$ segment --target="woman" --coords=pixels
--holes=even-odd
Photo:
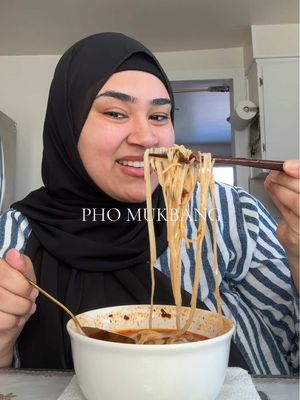
[[[29,277],[64,303],[75,313],[95,308],[121,304],[150,303],[150,291],[148,235],[146,221],[128,218],[129,209],[132,216],[145,205],[145,188],[143,166],[143,152],[150,147],[170,146],[174,143],[173,118],[173,97],[168,79],[152,53],[139,43],[121,34],[103,33],[86,38],[72,46],[62,57],[56,69],[50,92],[44,128],[44,148],[42,170],[44,186],[13,206],[1,219],[2,248],[0,270],[0,360],[2,366],[10,365],[14,356],[15,365],[40,368],[71,368],[72,364],[69,340],[65,327],[68,317],[56,306],[32,289],[24,277]],[[223,312],[237,320],[237,330],[232,347],[231,364],[244,367],[255,373],[288,373],[297,368],[296,295],[293,290],[291,275],[286,254],[275,237],[275,227],[270,217],[260,204],[242,189],[217,184],[217,206],[221,211],[218,227],[218,245],[221,280],[220,284]],[[282,211],[284,219],[279,232],[291,261],[290,266],[296,284],[299,256],[295,240],[299,232],[297,225],[300,210],[291,210],[290,197],[294,203],[299,196],[298,182],[299,170],[289,168],[296,163],[286,163],[285,173],[271,174],[267,182],[267,188]],[[173,303],[168,267],[168,258],[165,222],[157,220],[155,224],[158,259],[156,263],[156,303],[167,304]],[[207,229],[203,253],[203,273],[199,305],[215,311],[214,284],[211,274],[210,229]],[[184,267],[183,287],[190,292],[194,265],[192,248],[187,252],[183,247],[182,256]],[[163,196],[154,174],[151,174],[153,207],[164,208]],[[184,303],[188,305],[189,295],[183,290]],[[195,199],[192,207],[199,207]]]

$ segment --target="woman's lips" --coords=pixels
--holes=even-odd
[[[137,161],[127,160],[119,160],[118,163],[122,165],[131,167],[140,168],[144,168],[144,161],[139,161],[135,160]]]
[[[135,177],[144,177],[144,166],[143,157],[141,160],[141,157],[133,159],[133,157],[130,157],[131,159],[128,158],[120,160],[117,160],[117,164],[121,167],[121,171],[127,175]]]

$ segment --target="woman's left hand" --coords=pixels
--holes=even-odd
[[[294,282],[299,294],[299,263],[300,253],[299,244],[300,234],[299,230],[300,220],[300,160],[288,160],[283,165],[284,172],[272,171],[267,177],[265,181],[265,188],[275,204],[281,213],[282,217],[277,228],[277,237],[278,239],[285,249],[288,257]]]

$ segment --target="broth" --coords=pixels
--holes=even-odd
[[[201,341],[209,339],[208,337],[198,334],[194,332],[188,331],[178,337],[175,335],[179,332],[175,329],[122,329],[115,332],[135,339],[137,343],[144,344],[172,344],[176,342],[177,343],[184,343]]]

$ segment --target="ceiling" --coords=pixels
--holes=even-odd
[[[238,47],[243,46],[249,36],[251,24],[260,25],[294,23],[299,23],[299,0],[0,0],[0,55],[15,55],[60,54],[73,43],[83,37],[101,31],[119,31],[136,38],[142,42],[154,52]]]

